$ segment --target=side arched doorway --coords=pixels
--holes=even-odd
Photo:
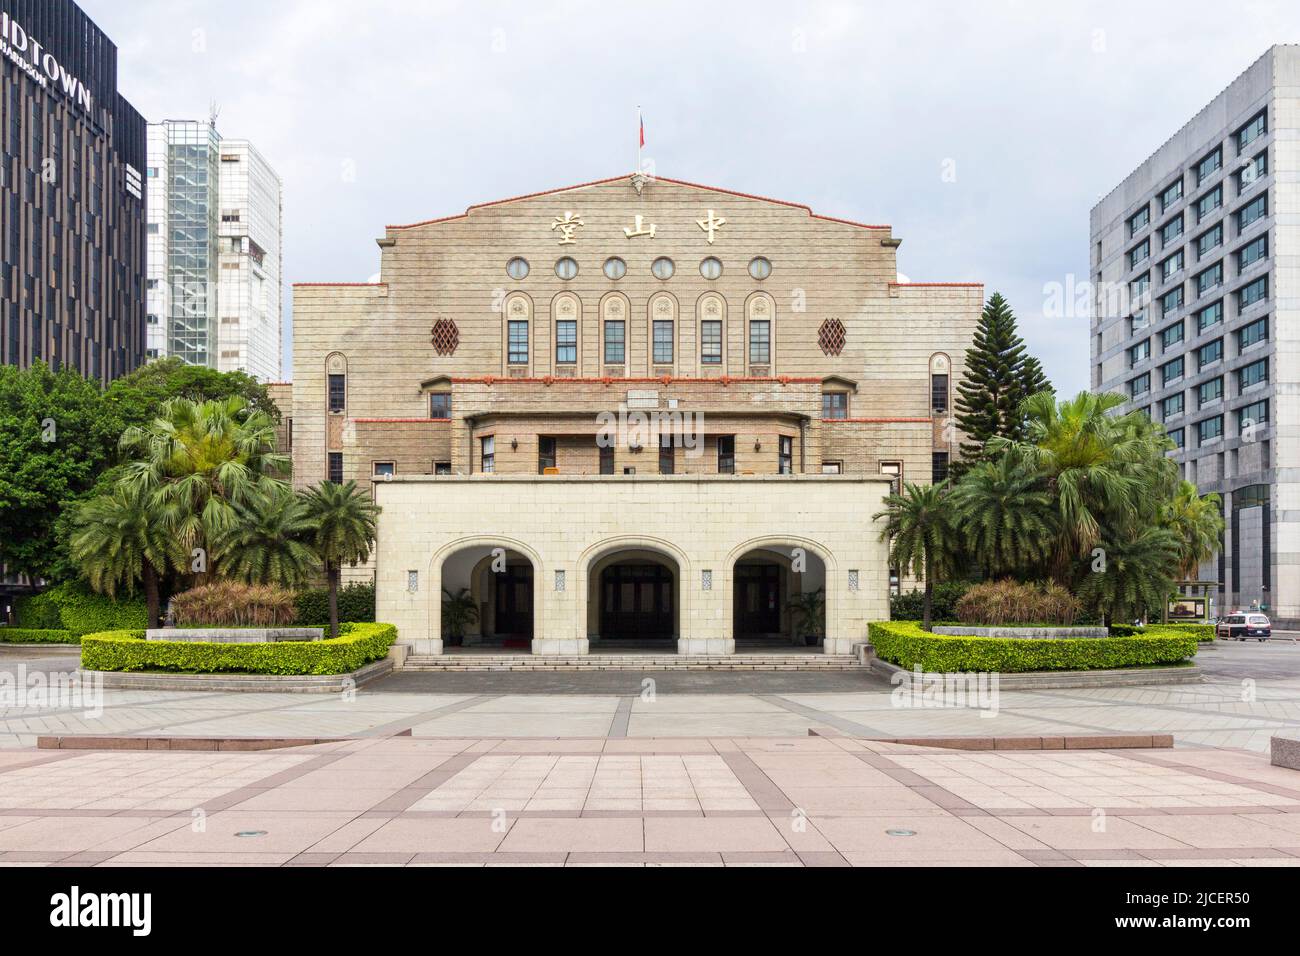
[[[591,565],[588,586],[587,627],[593,650],[652,649],[661,652],[675,652],[680,631],[681,596],[680,591],[681,572],[678,563],[668,555],[648,549],[623,549],[607,553]]]
[[[539,619],[538,572],[532,559],[520,551],[505,546],[473,545],[453,551],[441,563],[440,630],[445,647],[494,647],[531,650]]]
[[[733,634],[738,650],[768,646],[814,646],[821,643],[826,634],[826,614],[827,580],[826,565],[821,557],[801,545],[770,544],[748,550],[737,557],[732,569],[732,618]]]

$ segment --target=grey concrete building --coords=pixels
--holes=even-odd
[[[1128,397],[1127,409],[1142,409],[1161,422],[1178,446],[1174,456],[1188,481],[1222,496],[1227,527],[1222,554],[1201,569],[1201,580],[1217,581],[1216,611],[1260,606],[1279,619],[1300,619],[1300,320],[1300,218],[1300,46],[1275,46],[1264,54],[1093,208],[1090,221],[1092,277],[1096,298],[1092,321],[1091,380],[1094,391],[1118,391]]]

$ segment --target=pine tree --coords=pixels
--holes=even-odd
[[[971,348],[966,351],[966,376],[958,386],[954,421],[967,438],[961,445],[962,460],[954,464],[954,473],[959,476],[979,461],[987,458],[985,447],[990,438],[1002,437],[1017,441],[1024,439],[1025,421],[1019,406],[1029,396],[1052,388],[1037,359],[1026,354],[1023,338],[1018,334],[1014,313],[1000,293],[994,293],[983,310]]]

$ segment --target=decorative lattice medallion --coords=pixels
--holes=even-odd
[[[450,319],[439,319],[431,329],[432,343],[437,354],[441,356],[448,356],[454,354],[459,344],[459,332],[456,323]]]
[[[846,331],[842,322],[837,317],[824,321],[819,330],[819,345],[824,354],[828,356],[837,356],[841,354],[846,343]]]

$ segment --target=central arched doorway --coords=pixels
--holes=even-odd
[[[592,564],[590,572],[587,628],[593,650],[651,649],[660,652],[675,652],[680,631],[680,568],[674,559],[662,553],[646,549],[624,549],[608,553]]]

